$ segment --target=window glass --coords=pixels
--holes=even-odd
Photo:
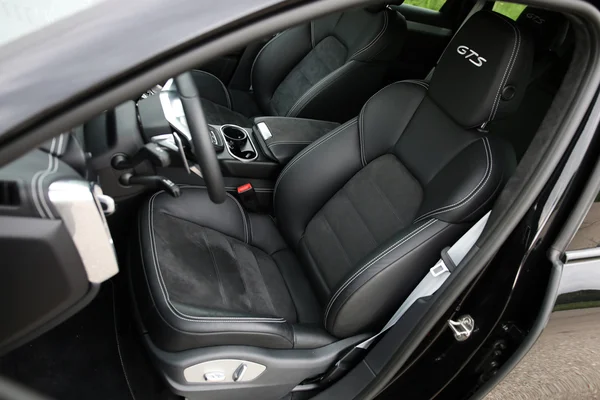
[[[495,1],[493,8],[493,11],[504,15],[514,20],[518,18],[526,6],[521,4]]]
[[[568,247],[568,250],[575,250],[596,247],[600,247],[600,193],[599,193],[585,218],[576,234]]]
[[[439,11],[445,2],[447,0],[404,0],[406,1],[402,4],[407,4],[420,7],[429,9],[437,11]]]
[[[0,46],[17,38],[79,11],[91,6],[100,0],[0,0]]]

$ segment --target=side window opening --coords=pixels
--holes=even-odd
[[[406,4],[419,7],[428,9],[436,11],[439,11],[442,7],[446,1],[447,0],[407,0],[402,4]]]
[[[527,6],[520,4],[497,1],[494,3],[493,10],[496,12],[506,16],[514,20],[518,18],[525,8]]]

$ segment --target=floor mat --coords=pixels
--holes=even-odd
[[[97,296],[89,306],[65,322],[31,342],[0,358],[0,374],[14,380],[57,400],[85,399],[94,400],[129,400],[152,399],[163,400],[173,398],[152,369],[140,342],[129,323],[115,323],[119,321],[131,321],[128,307],[120,307],[123,291],[115,290],[116,284],[105,283]]]

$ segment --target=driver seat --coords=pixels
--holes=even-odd
[[[386,87],[372,97],[357,116],[304,149],[283,169],[273,191],[274,217],[247,212],[231,194],[223,204],[212,204],[204,187],[183,187],[179,199],[162,192],[153,194],[140,212],[136,255],[140,254],[139,268],[132,268],[133,287],[139,315],[152,345],[164,352],[175,352],[215,346],[238,345],[275,349],[314,349],[358,334],[373,333],[380,329],[438,259],[443,248],[452,244],[489,210],[516,165],[514,153],[507,141],[487,133],[484,125],[517,109],[529,79],[533,50],[531,42],[512,20],[488,10],[473,14],[448,45],[429,84],[422,81],[401,81]]]

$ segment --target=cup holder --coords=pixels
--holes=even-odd
[[[227,149],[231,156],[241,161],[251,161],[257,158],[257,153],[245,129],[235,125],[223,125],[220,129],[225,140]]]

